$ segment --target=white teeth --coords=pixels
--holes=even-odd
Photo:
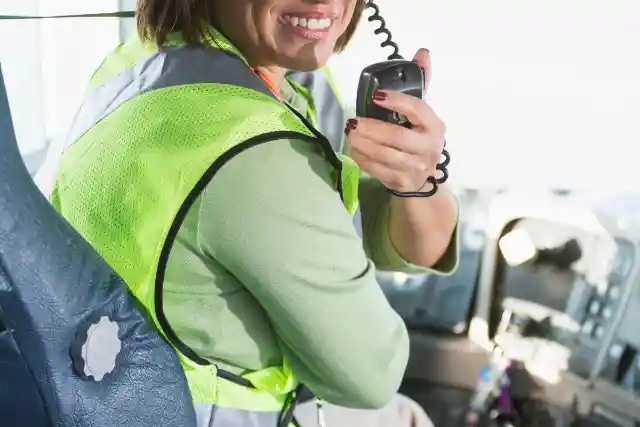
[[[328,19],[323,19],[319,20],[315,19],[310,19],[309,21],[308,19],[307,27],[310,29],[322,29],[326,28],[330,26],[330,20]]]
[[[318,19],[313,19],[301,18],[293,16],[286,16],[285,20],[294,26],[298,26],[306,28],[313,30],[321,30],[329,28],[333,22],[330,18]]]

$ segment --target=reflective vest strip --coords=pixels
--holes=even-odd
[[[195,49],[178,46],[171,46],[138,62],[130,68],[124,70],[106,84],[97,87],[87,96],[76,116],[68,136],[65,148],[69,147],[98,122],[116,109],[125,102],[147,92],[178,85],[206,83],[228,84],[252,89],[275,99],[275,95],[265,86],[264,82],[247,67],[242,64],[238,58],[216,49]]]

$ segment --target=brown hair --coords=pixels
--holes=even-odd
[[[171,33],[180,32],[185,42],[191,45],[202,45],[209,27],[214,20],[214,12],[210,0],[138,0],[136,15],[138,33],[143,40],[154,40],[159,47],[165,46]],[[345,32],[337,41],[335,51],[340,52],[344,49],[353,36],[365,8],[366,0],[357,0],[353,16]]]

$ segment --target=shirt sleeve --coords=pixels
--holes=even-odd
[[[200,234],[198,239],[204,250],[217,260],[249,290],[264,309],[280,342],[284,354],[291,364],[297,377],[319,397],[333,404],[357,408],[376,408],[385,405],[397,390],[402,379],[408,358],[409,340],[404,322],[390,306],[376,281],[374,267],[365,254],[361,240],[334,187],[334,172],[317,148],[309,142],[282,140],[257,145],[239,154],[223,166],[206,189],[202,198]]]
[[[388,226],[391,195],[379,181],[370,176],[362,176],[359,185],[359,197],[362,214],[362,225],[364,246],[367,254],[373,261],[379,270],[396,271],[411,274],[433,273],[440,275],[450,275],[454,273],[457,267],[459,259],[459,234],[457,225],[448,248],[440,260],[433,267],[428,268],[412,264],[403,258],[395,248],[389,236]]]

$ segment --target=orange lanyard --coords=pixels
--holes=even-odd
[[[278,100],[283,101],[285,100],[280,96],[280,95],[270,78],[260,71],[250,66],[251,70],[255,72],[263,81],[268,88],[274,95]]]

